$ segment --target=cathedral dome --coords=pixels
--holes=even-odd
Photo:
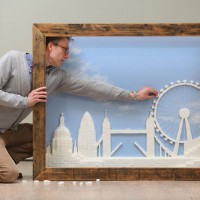
[[[60,124],[58,128],[54,131],[54,138],[58,138],[57,139],[59,138],[62,139],[60,138],[65,139],[70,139],[71,137],[71,135],[69,129],[65,126],[64,121],[64,117],[63,112],[60,118]]]

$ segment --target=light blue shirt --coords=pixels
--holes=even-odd
[[[27,53],[26,54],[26,58],[28,66],[28,71],[29,71],[31,86],[32,84],[32,77],[33,69],[32,71],[33,65],[33,58],[31,54]]]

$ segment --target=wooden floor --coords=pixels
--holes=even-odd
[[[95,182],[78,182],[74,183],[71,181],[61,182],[57,181],[49,182],[41,182],[37,183],[32,180],[32,161],[26,161],[19,164],[20,171],[23,173],[24,178],[12,184],[0,184],[0,200],[67,200],[133,200],[180,200],[200,200],[200,181],[148,181],[108,182]]]

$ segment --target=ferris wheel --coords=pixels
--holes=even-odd
[[[153,102],[151,115],[153,116],[155,122],[156,132],[160,134],[160,135],[165,141],[169,141],[171,144],[175,144],[174,149],[174,153],[177,154],[178,148],[180,143],[183,143],[189,140],[192,140],[200,137],[200,85],[198,82],[190,81],[183,80],[183,81],[172,82],[168,85],[165,85],[164,89],[161,89],[159,94],[157,98]]]

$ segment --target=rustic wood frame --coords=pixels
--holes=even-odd
[[[124,180],[128,181],[133,180],[200,180],[200,168],[46,168],[45,163],[45,154],[46,150],[45,137],[45,126],[46,122],[45,117],[46,108],[44,103],[38,103],[33,110],[33,178],[39,180],[94,180],[98,179],[111,181]],[[200,23],[184,23],[180,24],[33,24],[33,63],[34,67],[33,72],[33,88],[41,87],[45,85],[45,61],[46,37],[57,37],[80,36],[155,36],[200,36]]]

